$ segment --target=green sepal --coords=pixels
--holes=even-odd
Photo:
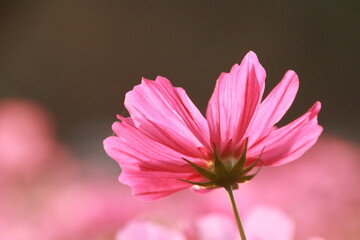
[[[248,143],[248,138],[246,138],[244,148],[243,150],[240,158],[233,167],[230,171],[230,174],[239,174],[243,175],[241,173],[245,165],[246,161],[246,155]]]
[[[181,158],[185,161],[190,165],[202,176],[207,179],[212,180],[216,179],[217,178],[216,174],[201,167],[188,160],[184,158]]]
[[[259,158],[257,158],[256,161],[253,162],[250,166],[246,168],[242,171],[241,170],[241,175],[243,176],[245,175],[253,169],[257,164],[259,160]]]
[[[239,187],[237,183],[244,183],[249,181],[255,177],[262,167],[258,168],[255,173],[250,175],[245,175],[254,169],[261,160],[261,156],[264,150],[263,149],[258,158],[249,166],[245,168],[246,162],[246,158],[248,143],[248,137],[245,140],[244,148],[239,159],[231,169],[228,169],[226,165],[221,161],[214,145],[214,163],[213,167],[211,171],[199,166],[192,162],[184,158],[181,158],[185,161],[190,165],[203,177],[210,181],[195,182],[187,180],[181,179],[177,179],[190,184],[195,185],[208,189],[215,189],[221,187],[236,189]]]
[[[216,150],[216,146],[214,146],[214,166],[216,175],[220,176],[227,175],[229,172],[225,165],[224,164],[219,158]]]
[[[188,183],[195,185],[206,187],[211,187],[216,185],[211,181],[203,182],[195,182],[182,179],[178,179],[178,180]]]
[[[241,172],[242,177],[244,175],[245,175],[255,167],[261,158],[263,152],[265,148],[266,147],[264,147],[259,155],[259,156],[254,163],[253,163],[248,167]],[[259,168],[257,172],[260,170]]]
[[[257,173],[254,174],[240,177],[237,179],[237,183],[245,183],[249,181],[257,175]]]
[[[243,174],[243,176],[238,178],[237,181],[239,183],[244,183],[249,181],[257,175],[260,170],[261,170],[262,166],[261,167],[257,169],[257,171],[253,174],[244,176]],[[256,162],[260,161],[259,160],[259,158],[258,158]],[[254,167],[256,165],[255,163]]]

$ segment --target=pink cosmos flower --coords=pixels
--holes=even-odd
[[[104,142],[104,147],[108,155],[118,162],[122,168],[122,172],[119,178],[120,182],[131,186],[134,195],[143,200],[155,200],[193,185],[178,179],[196,182],[202,182],[207,180],[188,163],[193,163],[210,171],[214,171],[214,162],[217,156],[225,166],[230,168],[237,164],[247,141],[246,167],[255,162],[262,152],[261,161],[263,166],[278,166],[297,159],[315,143],[322,131],[322,127],[317,124],[317,116],[321,107],[320,102],[316,102],[305,114],[289,124],[279,128],[274,125],[282,118],[292,104],[298,89],[298,78],[295,72],[289,70],[280,82],[262,102],[262,97],[265,85],[265,71],[259,62],[255,53],[249,52],[244,58],[240,65],[235,64],[229,73],[222,73],[217,81],[216,87],[208,105],[205,118],[190,100],[182,88],[173,87],[168,79],[158,76],[155,81],[142,79],[142,83],[126,94],[125,105],[130,114],[130,118],[118,117],[121,121],[113,123],[113,130],[117,136],[108,137]]]

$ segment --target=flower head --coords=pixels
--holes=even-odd
[[[289,70],[280,82],[262,102],[262,97],[265,85],[266,74],[255,53],[249,52],[239,65],[235,64],[229,73],[222,73],[217,81],[214,92],[209,102],[205,118],[190,100],[182,88],[173,87],[169,80],[159,76],[153,81],[145,79],[131,91],[126,94],[125,105],[130,114],[129,118],[118,116],[120,120],[113,124],[113,131],[117,134],[104,140],[104,147],[108,155],[118,162],[123,170],[119,178],[122,183],[130,185],[135,196],[144,200],[155,200],[191,186],[190,182],[207,188],[220,187],[225,184],[243,182],[253,177],[247,173],[256,165],[269,166],[278,166],[297,159],[315,143],[322,131],[322,127],[317,124],[317,116],[321,107],[320,102],[316,102],[305,114],[289,124],[279,128],[275,126],[291,106],[298,89],[298,78],[295,72]]]

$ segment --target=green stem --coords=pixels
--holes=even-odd
[[[244,230],[242,226],[239,214],[237,208],[233,193],[233,190],[232,186],[227,186],[229,187],[225,187],[226,190],[230,199],[232,206],[234,214],[237,224],[241,239],[242,240],[246,240],[246,238]]]

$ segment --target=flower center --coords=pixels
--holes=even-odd
[[[249,166],[245,168],[246,161],[247,139],[245,143],[244,149],[239,159],[232,158],[228,158],[224,161],[220,160],[220,159],[217,153],[216,148],[214,148],[214,160],[209,162],[209,165],[207,169],[203,168],[184,158],[182,159],[190,165],[203,177],[209,181],[202,182],[193,182],[188,180],[180,179],[179,180],[199,186],[203,188],[213,188],[226,187],[224,188],[232,187],[236,189],[238,187],[238,183],[243,183],[248,181],[255,177],[258,172],[260,168],[253,174],[249,174],[256,166],[260,159],[261,153],[258,159]]]

